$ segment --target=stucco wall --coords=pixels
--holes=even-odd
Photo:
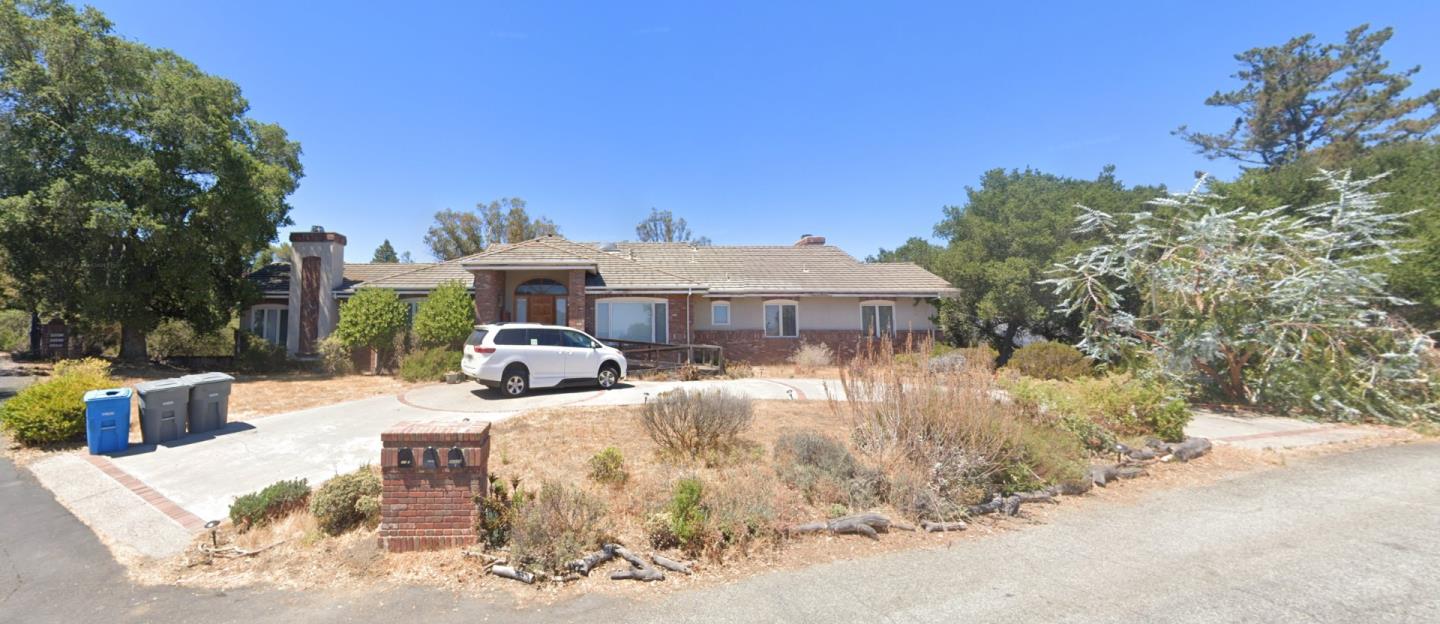
[[[319,241],[311,242],[295,241],[292,236],[291,274],[288,301],[290,311],[288,322],[287,352],[294,354],[300,350],[301,292],[302,281],[300,272],[303,265],[302,259],[311,256],[320,258],[320,275],[316,345],[332,332],[338,322],[338,302],[332,293],[343,281],[345,243],[340,241]]]

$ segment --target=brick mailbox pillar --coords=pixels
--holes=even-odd
[[[488,486],[489,423],[446,423],[404,422],[381,433],[383,488],[381,502],[380,546],[391,552],[441,549],[477,543],[476,524],[479,513],[472,497],[486,493]]]

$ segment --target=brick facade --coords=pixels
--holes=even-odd
[[[444,549],[477,543],[478,509],[472,497],[488,492],[489,423],[467,421],[455,423],[400,423],[382,433],[381,463],[383,484],[379,536],[380,547],[391,552]],[[464,466],[450,467],[448,463],[450,449],[459,449],[464,459]],[[436,457],[436,467],[425,467],[426,450],[434,448]],[[410,449],[414,462],[409,466],[401,466],[402,449]]]
[[[593,329],[593,324],[587,319],[591,318],[587,310],[585,289],[586,275],[587,271],[583,269],[573,269],[568,271],[566,288],[567,326],[584,331],[589,327]]]
[[[865,337],[860,330],[800,330],[797,338],[766,338],[762,329],[750,330],[698,330],[694,332],[694,342],[698,344],[709,344],[722,346],[727,361],[757,364],[770,364],[783,363],[798,349],[802,342],[825,343],[831,348],[837,363],[841,363],[870,348],[879,348],[878,341]],[[933,333],[927,331],[916,331],[898,330],[893,343],[898,351],[910,344],[920,344]]]
[[[693,312],[687,305],[687,296],[683,294],[672,294],[663,296],[649,295],[634,295],[638,297],[652,299],[664,299],[667,303],[668,314],[667,323],[668,344],[684,344],[689,342],[690,318],[687,312]],[[614,297],[620,297],[624,295],[603,295],[599,296],[585,296],[585,307],[584,326],[579,328],[593,335],[598,335],[596,324],[596,301]]]
[[[475,270],[474,275],[474,294],[476,322],[482,324],[500,322],[502,318],[503,291],[505,282],[504,272],[492,270]]]

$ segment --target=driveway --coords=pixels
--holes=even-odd
[[[361,591],[290,591],[241,587],[225,592],[131,585],[94,536],[30,478],[0,458],[0,620],[44,623],[185,621],[226,622],[261,621],[588,622],[622,619],[635,622],[1034,622],[1440,622],[1440,444],[1426,443],[1319,457],[1201,487],[1149,494],[1132,503],[1091,507],[1082,512],[1058,514],[1046,524],[955,543],[946,549],[918,550],[768,573],[718,587],[682,591],[652,600],[587,596],[547,606],[518,607],[502,594],[466,595],[431,589],[395,587]]]
[[[418,420],[436,422],[468,420],[499,421],[524,412],[548,408],[639,404],[660,393],[678,387],[682,382],[636,381],[605,392],[595,389],[539,391],[521,398],[508,398],[473,383],[419,387],[402,395],[375,397],[236,423],[212,434],[192,435],[169,444],[132,446],[126,453],[109,456],[65,454],[34,463],[30,470],[68,506],[121,553],[161,558],[179,551],[206,521],[225,518],[233,498],[281,480],[303,478],[314,484],[379,460],[381,432],[399,422]],[[723,389],[759,399],[825,399],[827,387],[838,384],[823,381],[743,379],[684,382],[686,388]]]

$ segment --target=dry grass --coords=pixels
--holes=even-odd
[[[1213,453],[1190,463],[1154,466],[1147,478],[1125,481],[1080,497],[1064,497],[1062,505],[1027,505],[1019,518],[976,518],[967,532],[943,534],[895,532],[874,541],[852,536],[814,536],[780,542],[762,539],[735,545],[724,552],[724,562],[704,557],[695,576],[674,575],[658,584],[612,582],[600,573],[573,583],[528,586],[484,574],[481,562],[456,550],[424,553],[384,554],[377,549],[375,530],[362,529],[336,537],[323,537],[309,514],[295,514],[239,536],[225,526],[220,539],[250,549],[275,545],[257,557],[206,562],[192,553],[170,561],[138,564],[131,573],[140,582],[219,588],[259,584],[298,589],[344,589],[350,592],[396,585],[423,585],[523,603],[555,601],[593,592],[642,599],[695,588],[728,583],[753,575],[918,548],[946,548],[962,542],[1042,523],[1064,514],[1083,513],[1095,505],[1136,504],[1152,493],[1168,489],[1198,487],[1247,473],[1281,467],[1294,458],[1412,440],[1419,437],[1399,429],[1394,438],[1294,452],[1251,452],[1218,444]],[[606,502],[605,522],[613,537],[641,552],[649,552],[643,520],[663,503],[677,478],[695,475],[705,481],[707,498],[727,517],[744,516],[757,501],[765,501],[778,526],[823,518],[826,511],[807,504],[800,493],[780,484],[770,463],[776,440],[787,434],[806,431],[848,432],[849,421],[819,401],[757,401],[756,420],[745,436],[753,448],[740,461],[718,468],[677,466],[662,460],[657,446],[643,433],[638,407],[562,408],[533,413],[494,425],[491,471],[507,479],[518,476],[526,487],[537,488],[546,480],[568,483]],[[623,486],[598,485],[586,478],[589,457],[608,446],[620,448],[632,478]]]

